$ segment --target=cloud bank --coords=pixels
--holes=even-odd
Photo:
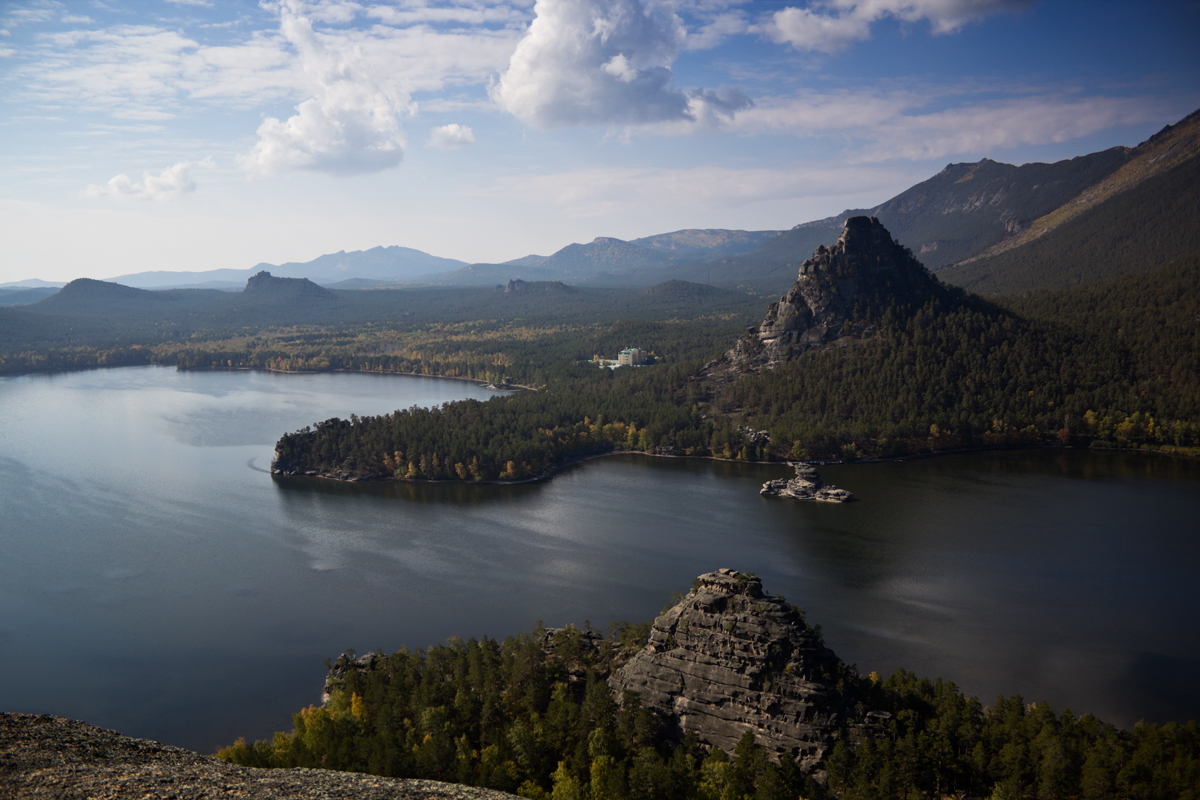
[[[535,8],[536,16],[526,35],[518,45],[507,69],[489,93],[496,102],[523,121],[537,128],[555,128],[578,124],[645,123],[684,118],[688,114],[688,97],[674,85],[670,67],[685,43],[686,33],[679,18],[667,7],[630,0],[539,0]]]
[[[473,145],[477,142],[471,127],[453,123],[434,128],[431,132],[430,139],[430,145],[439,149],[459,149]]]
[[[776,43],[790,45],[799,50],[834,52],[856,41],[869,39],[871,24],[888,17],[907,22],[928,21],[934,34],[953,33],[967,23],[996,12],[1021,10],[1032,5],[1033,0],[825,0],[811,4],[807,8],[787,7],[775,12],[758,30]]]
[[[337,47],[318,36],[298,0],[285,0],[280,5],[281,33],[295,48],[313,96],[296,105],[296,114],[284,121],[270,116],[258,128],[259,141],[252,151],[239,159],[239,165],[252,174],[268,176],[298,168],[340,175],[371,173],[397,166],[403,158],[406,139],[398,117],[409,101],[408,95],[394,87],[381,86],[359,63],[359,54],[352,48]]]
[[[187,193],[195,191],[196,185],[190,175],[191,162],[180,162],[155,174],[148,171],[143,173],[143,181],[135,182],[125,174],[116,175],[103,185],[90,184],[84,194],[89,197],[111,197],[163,202],[176,199]]]

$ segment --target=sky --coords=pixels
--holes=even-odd
[[[1200,0],[1137,2],[1042,0],[414,0],[85,0],[0,0],[0,281],[102,278],[148,270],[195,271],[309,260],[325,253],[399,245],[470,262],[503,261],[605,236],[629,239],[686,228],[779,229],[882,202],[952,163],[989,158],[1014,164],[1064,159],[1118,145],[1134,145],[1200,107]]]

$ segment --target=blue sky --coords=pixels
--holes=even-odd
[[[1014,163],[1058,160],[1120,144],[1133,145],[1200,106],[1200,2],[1179,0],[1152,3],[1007,0],[824,0],[817,2],[578,0],[309,0],[128,2],[38,0],[0,4],[0,280],[98,278],[145,270],[202,270],[311,259],[323,253],[397,244],[468,261],[502,261],[605,235],[627,239],[688,227],[775,229],[881,202],[951,163],[989,158]]]

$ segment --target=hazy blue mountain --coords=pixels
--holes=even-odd
[[[51,282],[38,279],[27,279],[24,280],[0,284],[0,290],[24,289],[35,288],[61,288],[65,282]]]
[[[677,261],[689,261],[706,260],[749,252],[779,235],[783,231],[773,230],[750,231],[717,229],[684,229],[677,231],[631,240],[630,243],[665,254]]]
[[[476,285],[501,284],[513,279],[529,281],[563,281],[575,284],[584,283],[598,274],[614,270],[624,271],[656,268],[670,264],[670,257],[659,252],[611,237],[598,237],[588,244],[570,244],[548,257],[530,256],[501,264],[473,264],[450,273],[422,276],[421,281],[449,285]]]
[[[180,272],[158,271],[129,274],[108,279],[123,285],[149,289],[170,288],[190,288],[241,289],[255,273],[265,270],[277,277],[304,278],[320,284],[338,283],[350,279],[374,280],[389,283],[410,281],[419,276],[451,271],[465,266],[466,262],[434,256],[411,248],[391,246],[373,248],[369,250],[326,254],[307,262],[289,262],[278,265],[261,263],[250,269],[222,269],[200,272]]]
[[[192,288],[223,289],[241,289],[248,278],[254,274],[255,270],[247,269],[218,269],[204,272],[184,271],[177,272],[165,271],[153,271],[129,274],[106,279],[109,282],[141,289]]]
[[[503,262],[503,264],[524,267],[536,267],[550,257],[533,254]]]
[[[306,278],[317,283],[332,283],[354,278],[395,282],[412,280],[418,276],[452,271],[466,266],[466,262],[435,256],[416,249],[397,246],[371,248],[365,251],[343,252],[324,255],[305,263],[290,262],[279,265],[260,263],[253,271],[266,270],[278,277]]]
[[[56,287],[40,287],[38,288],[0,288],[0,306],[11,306],[24,305],[37,302],[51,296],[60,290]]]

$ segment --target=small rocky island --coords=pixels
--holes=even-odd
[[[765,496],[776,496],[804,500],[813,500],[837,503],[845,502],[853,497],[852,492],[829,485],[824,485],[813,466],[802,462],[788,464],[796,471],[796,477],[789,479],[778,479],[765,482],[760,493]]]

